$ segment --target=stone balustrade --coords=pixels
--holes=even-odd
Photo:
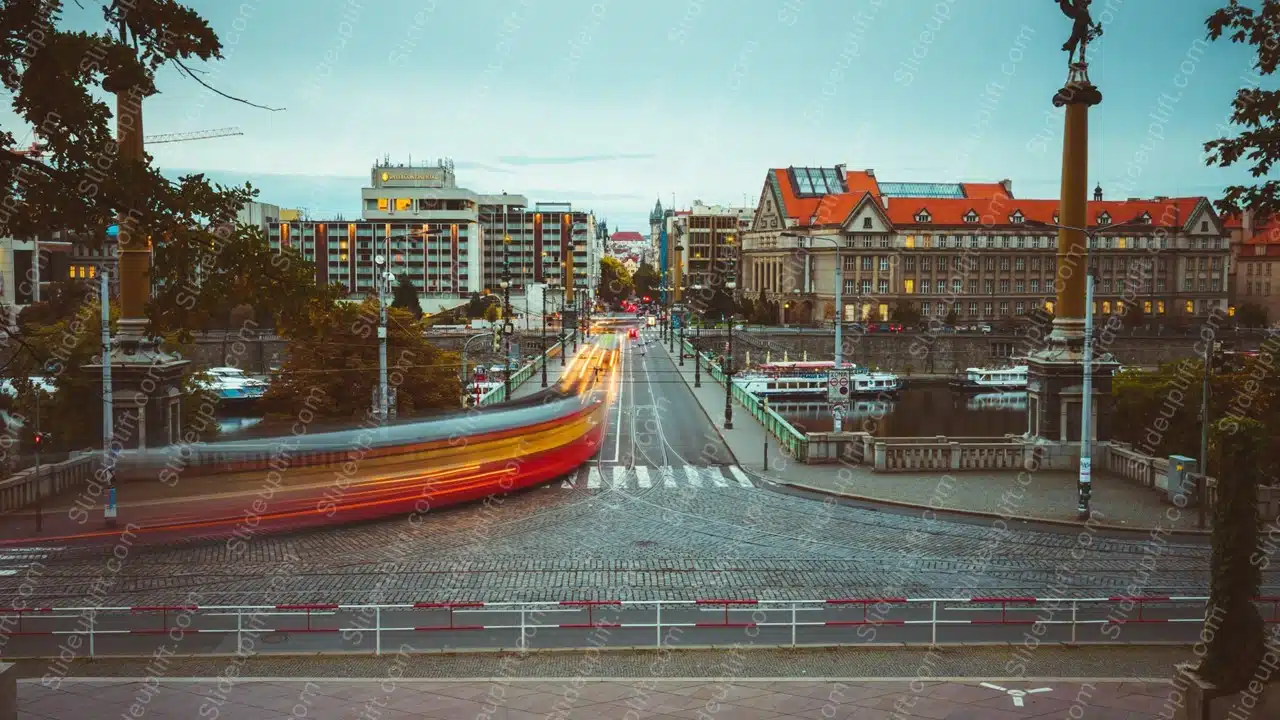
[[[41,466],[38,475],[34,467],[25,469],[0,482],[0,513],[13,511],[35,505],[39,499],[52,497],[87,485],[101,464],[100,454],[84,453],[78,454],[63,462]]]

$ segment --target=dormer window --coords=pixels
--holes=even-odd
[[[978,214],[971,208],[963,217],[963,221],[968,224],[976,224],[979,218]]]
[[[1010,216],[1010,221],[1014,224],[1022,224],[1025,219],[1021,212],[1017,210]]]
[[[1151,220],[1151,216],[1145,211],[1138,219],[1140,223],[1145,224],[1150,224]]]
[[[931,217],[927,210],[922,208],[915,216],[915,221],[919,223],[931,223]]]
[[[1056,210],[1053,216],[1053,222],[1054,224],[1058,224],[1060,222],[1059,218],[1059,214]]]
[[[1099,225],[1107,225],[1111,224],[1111,218],[1109,214],[1104,211],[1098,215],[1097,221]]]

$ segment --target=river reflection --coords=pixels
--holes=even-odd
[[[851,403],[850,412],[843,422],[844,431],[865,431],[881,437],[926,437],[940,435],[962,437],[1001,437],[1009,433],[1022,434],[1027,428],[1026,393],[986,393],[980,394],[955,392],[944,386],[906,388],[895,400],[859,399]],[[825,402],[783,403],[774,401],[769,405],[801,432],[824,432],[833,430],[833,419]]]

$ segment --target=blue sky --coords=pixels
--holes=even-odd
[[[1066,76],[1063,44],[1071,27],[1053,0],[327,0],[188,0],[223,38],[225,60],[207,65],[207,81],[226,92],[287,110],[273,114],[224,100],[171,73],[161,75],[161,95],[147,101],[147,135],[239,126],[245,136],[150,147],[165,171],[201,170],[219,181],[254,182],[266,202],[307,207],[313,215],[357,214],[359,192],[374,158],[454,158],[460,184],[478,191],[522,193],[534,201],[565,201],[592,208],[616,229],[647,231],[647,214],[658,196],[667,204],[756,202],[767,168],[795,164],[874,168],[883,181],[1012,180],[1016,196],[1057,197],[1062,120],[1049,101]],[[1106,24],[1104,37],[1091,48],[1091,76],[1106,98],[1092,113],[1090,183],[1101,182],[1108,196],[1215,195],[1247,172],[1204,167],[1202,142],[1220,135],[1234,91],[1251,75],[1251,54],[1224,41],[1204,45],[1204,20],[1223,0],[1095,0],[1092,13]],[[67,24],[96,28],[101,19],[68,3]],[[6,104],[0,122],[14,122]]]

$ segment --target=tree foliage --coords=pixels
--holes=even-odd
[[[324,418],[365,418],[372,408],[373,393],[379,381],[379,306],[372,298],[361,303],[312,301],[306,322],[294,324],[285,331],[289,344],[287,361],[273,379],[263,403],[268,413],[296,418],[305,410]],[[459,408],[461,390],[458,355],[444,351],[427,341],[421,321],[399,308],[388,308],[388,381],[396,387],[397,412],[402,418],[435,410]]]
[[[895,304],[891,310],[890,318],[891,322],[897,323],[908,326],[915,326],[919,324],[921,319],[921,314],[909,301],[900,301]]]
[[[1237,308],[1235,316],[1236,321],[1239,326],[1249,328],[1263,328],[1268,326],[1268,309],[1256,303],[1246,303]]]
[[[1257,504],[1257,488],[1260,478],[1259,466],[1270,434],[1265,426],[1255,420],[1245,420],[1228,431],[1220,423],[1215,433],[1213,453],[1218,457],[1218,501],[1214,508],[1212,540],[1210,597],[1207,609],[1208,625],[1213,626],[1212,636],[1197,672],[1227,693],[1239,692],[1249,685],[1264,654],[1265,626],[1254,601],[1258,596],[1261,582],[1261,568],[1257,558],[1261,524]]]
[[[417,319],[421,318],[423,314],[418,292],[416,287],[406,274],[397,275],[398,281],[394,291],[392,306],[407,311]]]
[[[215,264],[233,276],[260,277],[275,269],[254,252],[225,252],[212,264],[204,261],[217,245],[213,229],[233,221],[238,210],[257,193],[249,184],[235,189],[213,184],[197,173],[171,183],[146,156],[141,163],[120,156],[115,137],[115,92],[140,99],[157,93],[156,74],[162,67],[203,85],[191,62],[221,59],[221,43],[206,21],[194,11],[173,0],[114,0],[76,5],[98,5],[108,32],[73,31],[63,28],[63,3],[44,0],[6,0],[0,7],[0,75],[14,112],[36,133],[46,152],[44,159],[8,152],[17,148],[14,133],[0,130],[0,185],[6,199],[0,211],[0,236],[28,237],[55,230],[70,231],[91,248],[102,245],[106,228],[123,215],[132,216],[156,248],[151,284],[161,289],[149,310],[155,333],[194,327],[193,320],[209,312],[214,288],[227,288],[215,282],[192,307],[177,302],[198,266],[202,278]]]
[[[661,279],[656,267],[646,262],[640,264],[632,278],[635,293],[642,297],[647,296],[653,298],[657,296],[657,289],[661,283]]]
[[[611,305],[619,301],[630,297],[634,289],[633,279],[630,272],[615,258],[607,256],[601,258],[600,265],[601,269],[597,296],[601,301]]]
[[[1208,164],[1226,168],[1243,161],[1248,163],[1251,175],[1256,178],[1273,178],[1255,185],[1229,185],[1216,205],[1223,215],[1236,213],[1242,208],[1253,209],[1260,223],[1280,213],[1280,180],[1274,179],[1273,167],[1280,158],[1280,143],[1276,139],[1280,129],[1280,90],[1265,90],[1255,84],[1248,84],[1237,90],[1232,103],[1231,123],[1243,130],[1233,137],[1223,137],[1205,143]],[[1215,12],[1205,21],[1209,39],[1214,41],[1226,35],[1232,42],[1248,45],[1255,56],[1253,67],[1260,77],[1271,76],[1280,64],[1280,0],[1261,0],[1261,7],[1255,10],[1235,0],[1230,0],[1228,5]]]

